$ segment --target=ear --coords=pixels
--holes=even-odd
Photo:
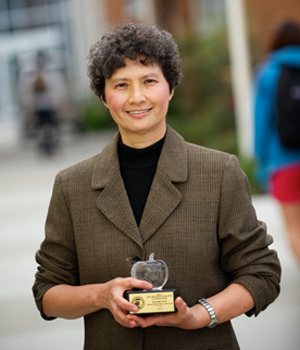
[[[169,101],[173,98],[174,94],[174,87],[170,93]]]
[[[100,99],[106,108],[109,109],[109,108],[105,100],[104,96],[102,97],[103,96],[99,96]]]

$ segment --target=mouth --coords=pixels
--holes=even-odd
[[[147,113],[153,109],[151,108],[147,109],[145,109],[137,111],[127,111],[128,114],[137,115],[135,116],[141,115]]]

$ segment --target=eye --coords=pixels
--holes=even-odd
[[[128,85],[125,83],[120,83],[116,85],[115,88],[117,88],[122,89],[126,87]]]
[[[146,84],[151,85],[155,83],[157,81],[154,79],[148,78],[150,79],[146,79],[145,82]]]

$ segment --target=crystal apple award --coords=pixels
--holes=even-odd
[[[158,313],[172,313],[177,312],[175,305],[176,289],[168,289],[164,290],[162,289],[168,279],[169,273],[168,268],[165,262],[161,260],[154,260],[154,253],[151,253],[148,261],[138,261],[132,266],[131,275],[134,278],[147,281],[153,285],[153,289],[149,291],[150,290],[127,291],[125,295],[127,299],[138,307],[138,312],[129,312],[132,314],[144,315]]]

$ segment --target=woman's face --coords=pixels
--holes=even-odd
[[[138,61],[133,61],[125,58],[126,66],[121,68],[117,69],[110,79],[106,79],[105,84],[105,96],[106,100],[105,105],[109,110],[120,131],[123,143],[131,147],[138,148],[143,148],[151,145],[159,140],[164,136],[166,129],[166,124],[165,120],[169,103],[173,95],[170,91],[169,85],[164,76],[161,67],[157,64],[145,66]]]

